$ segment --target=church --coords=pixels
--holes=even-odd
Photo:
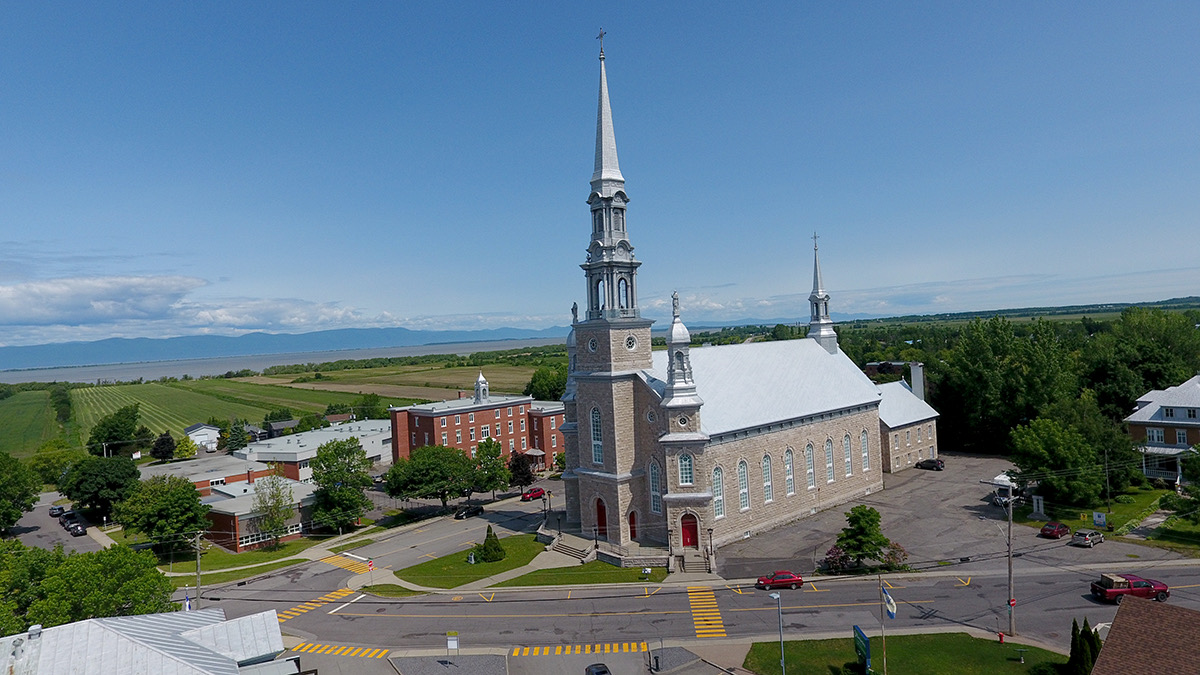
[[[568,341],[569,369],[564,408],[566,528],[603,544],[610,560],[639,550],[646,561],[652,549],[673,558],[705,557],[718,546],[866,496],[883,488],[884,463],[880,411],[882,392],[838,347],[814,237],[810,327],[806,339],[692,348],[677,293],[665,350],[651,350],[651,323],[639,310],[637,274],[641,261],[635,258],[625,215],[629,200],[619,166],[602,47],[594,170],[590,183],[591,234],[583,269],[586,282],[586,310],[575,307]]]

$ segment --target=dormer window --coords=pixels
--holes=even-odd
[[[1187,411],[1187,419],[1197,419],[1197,410],[1193,408],[1189,408]]]
[[[1174,418],[1175,414],[1174,413],[1174,409],[1170,407],[1164,407],[1163,412],[1164,418]]]

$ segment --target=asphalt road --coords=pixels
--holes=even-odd
[[[50,517],[48,512],[54,501],[62,497],[58,492],[48,492],[39,494],[39,499],[32,511],[25,513],[11,531],[23,544],[51,550],[55,546],[61,544],[66,551],[91,552],[100,550],[100,545],[88,535],[74,537],[59,525],[57,517]]]

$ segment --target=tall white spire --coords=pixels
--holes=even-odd
[[[624,180],[619,168],[607,82],[603,46],[601,46],[600,59],[600,77],[597,119],[594,171],[591,181],[592,190],[606,197],[611,196],[613,192],[623,186]]]
[[[830,353],[836,353],[838,349],[837,337],[828,310],[829,295],[824,288],[820,267],[817,241],[819,236],[814,232],[813,238],[814,244],[814,256],[813,289],[809,297],[810,307],[810,318],[809,329],[807,337],[815,340]]]
[[[703,402],[697,394],[690,358],[690,333],[680,318],[679,297],[675,291],[672,296],[673,318],[667,339],[668,362],[667,375],[667,383],[663,398],[663,407],[668,408],[686,407],[691,408],[701,406]]]

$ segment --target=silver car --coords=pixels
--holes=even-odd
[[[1096,544],[1104,542],[1104,537],[1102,533],[1095,530],[1083,529],[1078,529],[1072,537],[1072,545],[1092,547]]]

